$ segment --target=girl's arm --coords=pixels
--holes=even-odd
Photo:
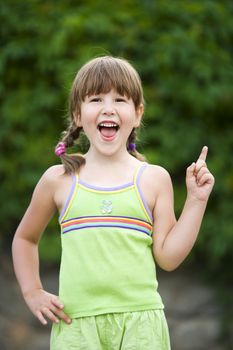
[[[53,215],[56,209],[56,205],[54,201],[55,185],[55,170],[54,172],[55,167],[52,167],[42,176],[35,189],[29,206],[23,218],[18,227],[13,240],[12,247],[13,262],[16,275],[18,281],[24,298],[29,307],[33,313],[40,321],[43,325],[47,323],[46,318],[48,318],[54,322],[59,322],[58,317],[69,323],[69,317],[62,312],[63,306],[58,297],[43,290],[43,287],[40,279],[39,270],[38,243],[43,232]]]
[[[183,210],[177,222],[174,218],[173,201],[173,190],[171,180],[168,173],[164,171],[163,179],[161,182],[160,190],[154,211],[154,215],[156,219],[155,223],[153,251],[155,258],[160,267],[168,271],[172,270],[179,266],[187,256],[191,250],[196,240],[201,224],[206,207],[208,199],[214,184],[214,177],[209,171],[205,162],[207,154],[208,148],[204,147],[197,162],[188,167],[186,176],[187,196]]]

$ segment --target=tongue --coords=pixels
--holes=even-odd
[[[101,130],[101,134],[105,137],[113,137],[115,135],[116,131],[116,129],[114,128],[108,128],[102,127]]]

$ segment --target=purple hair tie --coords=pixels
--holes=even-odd
[[[135,151],[136,149],[136,144],[134,143],[129,143],[127,148],[129,152],[130,151]]]
[[[66,146],[64,142],[59,142],[55,149],[55,154],[59,157],[66,152]]]

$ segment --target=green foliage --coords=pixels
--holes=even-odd
[[[200,235],[193,254],[194,259],[201,259],[206,267],[213,272],[223,269],[227,278],[230,272],[225,265],[232,266],[233,224],[231,210],[231,203],[233,188],[233,161],[230,155],[233,141],[230,126],[232,121],[233,103],[232,79],[233,75],[232,54],[233,25],[232,16],[232,1],[211,1],[207,0],[185,1],[120,0],[107,6],[105,1],[97,0],[75,1],[69,0],[27,1],[8,0],[1,4],[1,36],[0,75],[1,117],[0,140],[1,150],[0,159],[1,193],[2,204],[1,213],[1,242],[9,241],[29,201],[33,188],[44,170],[56,161],[52,151],[65,125],[66,103],[70,85],[78,68],[87,60],[97,55],[110,54],[124,57],[130,60],[138,70],[142,79],[147,103],[144,124],[141,134],[141,147],[151,162],[164,166],[171,174],[175,188],[176,212],[179,216],[185,197],[185,168],[196,160],[203,145],[209,145],[208,165],[216,179],[215,189],[210,199]],[[59,257],[58,227],[54,220],[49,226],[41,243],[42,255],[47,259],[46,250],[49,245],[49,259]]]

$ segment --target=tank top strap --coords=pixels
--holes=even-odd
[[[61,222],[64,217],[65,219],[66,214],[68,211],[70,207],[73,200],[75,194],[77,190],[78,180],[78,175],[76,174],[72,174],[72,182],[70,191],[66,200],[65,204],[60,213],[58,221]]]
[[[140,180],[141,177],[145,169],[148,165],[149,164],[145,162],[141,162],[143,163],[139,165],[136,170],[134,176],[134,184],[137,185],[139,184]]]
[[[151,211],[149,208],[143,193],[140,186],[140,180],[142,175],[144,171],[148,166],[148,163],[144,162],[137,168],[137,169],[134,176],[134,184],[137,194],[138,198],[145,213],[148,219],[151,223],[153,223],[153,219]]]

